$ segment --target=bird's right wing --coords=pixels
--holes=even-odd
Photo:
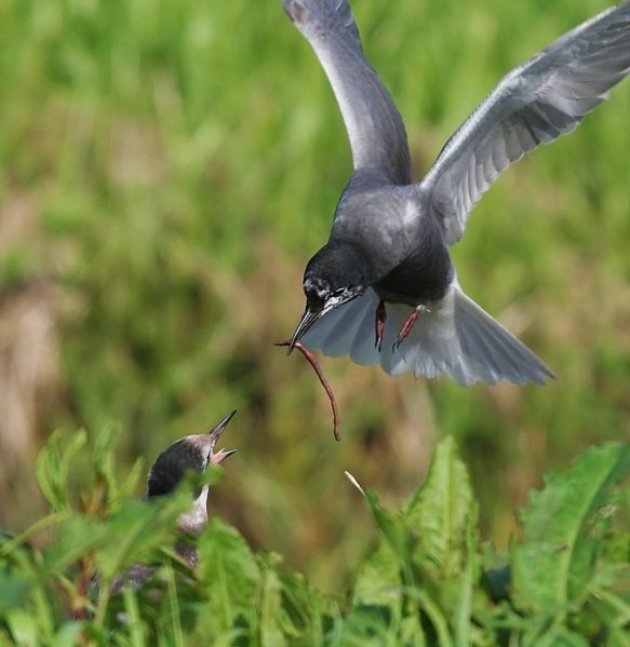
[[[406,134],[402,119],[390,96],[364,55],[358,30],[347,0],[282,0],[285,10],[298,29],[311,45],[327,76],[334,92],[347,130],[355,169],[372,168],[384,171],[393,183],[405,184],[410,182],[410,160]]]
[[[523,65],[511,72],[461,126],[446,144],[435,163],[420,184],[420,189],[428,198],[429,209],[442,225],[446,242],[452,246],[461,238],[470,212],[476,203],[504,169],[540,144],[552,141],[562,134],[569,132],[579,124],[583,116],[605,100],[609,89],[630,73],[630,2],[608,9],[564,35]]]

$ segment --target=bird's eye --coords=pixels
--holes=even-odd
[[[316,292],[311,292],[307,294],[307,302],[308,308],[312,311],[317,311],[321,310],[324,306],[325,302],[325,298],[323,298]]]
[[[328,284],[318,284],[315,291],[318,298],[322,300],[322,301],[326,301],[334,292]]]

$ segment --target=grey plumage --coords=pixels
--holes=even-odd
[[[346,0],[283,0],[285,11],[313,48],[328,77],[342,113],[352,150],[353,173],[337,205],[329,241],[308,263],[303,283],[308,305],[292,339],[329,355],[346,355],[359,364],[380,364],[387,373],[411,372],[416,376],[436,377],[443,372],[463,386],[479,380],[493,384],[505,380],[520,384],[530,381],[541,384],[554,375],[542,361],[463,293],[447,250],[462,237],[471,209],[504,169],[541,143],[549,142],[575,128],[584,115],[606,99],[608,90],[630,73],[630,3],[608,9],[569,32],[508,74],[447,142],[432,167],[420,182],[412,183],[406,133],[398,110],[363,54],[359,33]],[[396,335],[407,321],[412,327],[403,334]]]

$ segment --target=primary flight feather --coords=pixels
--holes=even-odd
[[[416,376],[438,377],[443,372],[463,386],[479,381],[495,384],[503,379],[520,385],[529,381],[542,384],[554,374],[538,357],[462,292],[448,250],[462,237],[470,211],[503,170],[542,143],[549,142],[578,125],[584,115],[606,99],[609,89],[630,73],[630,2],[612,7],[573,29],[505,77],[448,141],[422,181],[412,183],[409,149],[403,121],[391,98],[364,55],[357,27],[347,0],[283,0],[285,11],[313,48],[332,86],[348,133],[354,170],[337,206],[329,240],[308,263],[303,277],[307,306],[291,340],[333,356],[347,355],[358,364],[380,364],[390,375],[410,371]]]

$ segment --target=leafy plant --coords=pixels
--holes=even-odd
[[[542,490],[531,493],[528,507],[521,513],[524,539],[514,541],[508,556],[499,556],[479,540],[477,503],[454,440],[447,438],[438,446],[427,479],[398,511],[382,507],[375,492],[360,490],[373,519],[375,534],[349,594],[323,595],[300,575],[285,567],[279,555],[252,551],[238,531],[215,516],[198,540],[199,566],[194,572],[174,552],[176,518],[188,504],[199,479],[187,479],[172,498],[144,503],[130,497],[138,482],[139,466],[123,482],[116,477],[113,457],[117,432],[108,428],[89,446],[86,432],[53,435],[39,456],[37,478],[52,512],[18,537],[3,536],[0,546],[0,641],[20,645],[183,645],[187,644],[248,645],[624,645],[630,640],[630,534],[615,525],[622,507],[627,514],[628,494],[621,486],[630,475],[630,445],[614,443],[588,450],[567,472],[549,475]],[[135,562],[153,566],[156,573],[142,588],[111,589],[116,576]],[[79,485],[73,482],[76,465],[88,461],[95,478]],[[28,543],[45,529],[51,536],[37,548]]]

